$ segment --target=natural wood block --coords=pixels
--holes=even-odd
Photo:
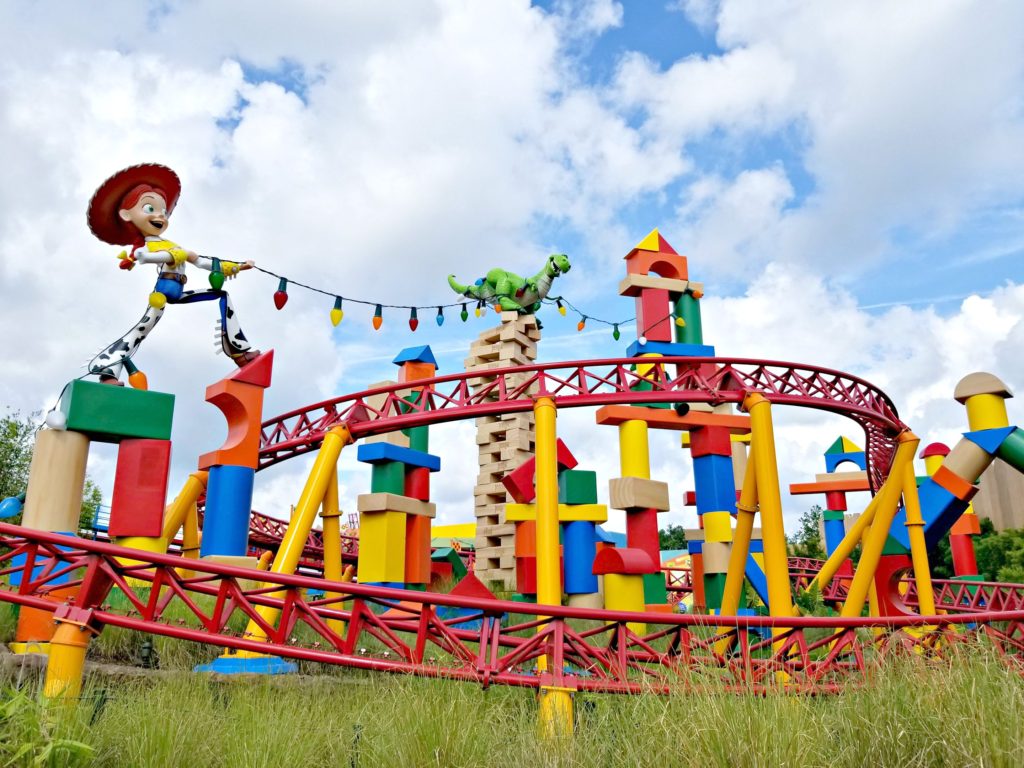
[[[357,496],[357,508],[360,513],[401,512],[407,514],[432,518],[436,517],[436,504],[419,500],[405,496],[389,493],[370,493]]]
[[[401,430],[374,435],[364,438],[363,442],[367,444],[380,443],[384,443],[406,448],[408,448],[410,442],[408,437]]]
[[[660,511],[670,511],[669,490],[666,482],[634,477],[613,478],[609,481],[610,503],[611,508],[626,510],[633,509],[656,509]]]

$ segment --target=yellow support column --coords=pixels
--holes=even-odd
[[[809,586],[817,585],[820,592],[824,590],[838,571],[844,561],[848,559],[853,551],[862,541],[864,535],[874,519],[882,494],[887,486],[903,480],[890,476],[868,504],[864,511],[855,521],[830,557],[825,562]]]
[[[50,642],[49,655],[43,693],[46,698],[61,698],[71,701],[77,700],[81,693],[86,653],[92,631],[87,627],[73,622],[59,621],[54,636]]]
[[[650,467],[648,433],[648,426],[646,422],[641,420],[628,420],[619,425],[620,466],[621,476],[650,479]]]
[[[769,601],[770,616],[793,616],[794,612],[788,566],[788,553],[785,535],[770,402],[760,393],[750,393],[744,399],[744,407],[751,416],[751,455],[755,471],[757,496],[760,508],[765,570]],[[780,634],[786,628],[775,627],[772,635]]]
[[[336,477],[336,466],[343,447],[351,442],[351,436],[347,425],[340,425],[332,428],[327,432],[297,504],[293,518],[283,538],[271,569],[272,573],[294,573],[317,513],[332,477]],[[268,637],[255,621],[250,621],[243,637],[263,641]],[[280,615],[279,609],[264,606],[257,609],[262,619],[272,626]],[[281,597],[283,593],[275,593],[274,597]]]
[[[893,520],[897,510],[904,482],[905,463],[912,462],[919,440],[914,434],[908,431],[899,436],[899,442],[887,480],[877,496],[879,500],[872,522],[865,536],[863,549],[845,602],[840,615],[844,617],[855,617],[860,615],[874,579],[875,572]]]
[[[924,526],[912,457],[904,466],[903,479],[903,495],[906,512],[906,524],[910,546],[915,580],[919,603],[919,612],[923,615],[935,615],[935,604],[924,532]]]
[[[197,500],[207,487],[208,471],[197,471],[190,474],[177,497],[165,509],[163,530],[161,536],[163,551],[165,551],[180,529],[185,528],[187,533],[189,515],[195,508]]]
[[[337,468],[335,464],[326,489],[321,510],[324,550],[324,576],[326,580],[339,582],[343,580],[342,552],[340,520],[341,512],[339,502]],[[327,623],[339,635],[345,631],[345,621],[330,618]],[[340,597],[338,592],[326,592],[325,597],[329,599]],[[340,603],[333,606],[340,609]]]
[[[556,407],[551,397],[538,397],[534,404],[536,440],[536,516],[537,605],[560,605],[562,593],[559,562],[559,542]],[[540,692],[539,721],[542,734],[553,735],[572,732],[573,705],[571,692],[561,687],[542,685]],[[552,668],[552,660],[546,657],[539,660],[538,667],[542,673]]]
[[[721,616],[736,616],[738,611],[753,528],[754,518],[757,507],[757,487],[755,469],[756,462],[752,458],[747,460],[742,487],[737,505],[737,520],[720,610]],[[724,639],[716,643],[716,651],[721,654],[728,650],[729,642]],[[723,626],[718,634],[726,634],[729,630]]]

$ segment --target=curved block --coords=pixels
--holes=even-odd
[[[204,470],[217,465],[224,465],[257,468],[260,440],[264,389],[259,386],[230,379],[225,379],[206,388],[206,400],[221,410],[227,422],[228,434],[226,441],[219,449],[200,456],[198,468]]]
[[[593,571],[594,575],[619,574],[632,574],[636,575],[655,572],[661,569],[645,550],[634,548],[624,548],[616,547],[603,549],[598,552],[594,560]]]

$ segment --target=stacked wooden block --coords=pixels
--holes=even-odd
[[[485,581],[494,580],[513,585],[515,576],[514,526],[505,520],[505,506],[508,499],[501,479],[533,456],[535,444],[533,413],[481,417],[477,422],[477,437],[480,470],[474,492],[477,528],[475,546],[477,576]],[[482,333],[472,345],[465,366],[467,371],[483,371],[533,363],[536,358],[540,333],[535,316],[505,312],[500,314],[501,324]],[[493,381],[493,377],[482,375],[469,382],[477,391]],[[509,385],[515,385],[519,382],[510,380]]]

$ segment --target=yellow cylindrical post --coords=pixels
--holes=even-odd
[[[770,402],[761,393],[750,393],[744,399],[744,407],[751,417],[751,456],[754,466],[764,548],[764,560],[768,594],[770,615],[790,617],[794,613],[788,567],[788,553],[785,535]],[[785,628],[775,627],[772,635],[784,632]]]
[[[904,481],[905,464],[912,462],[919,440],[914,434],[908,431],[901,434],[887,481],[880,490],[878,496],[879,500],[873,520],[865,536],[862,553],[840,615],[844,617],[854,617],[860,615],[869,592],[892,522],[897,510]]]
[[[906,516],[906,524],[911,552],[915,582],[918,594],[919,610],[922,615],[935,615],[935,605],[924,531],[924,523],[918,494],[917,483],[912,458],[904,466],[903,494]]]
[[[208,471],[197,471],[190,474],[178,495],[166,508],[164,516],[164,523],[161,538],[164,551],[181,528],[186,527],[189,514],[194,508],[199,497],[206,490],[208,478]]]
[[[573,690],[568,688],[553,686],[541,686],[539,693],[539,721],[540,735],[546,739],[557,739],[571,736],[573,732]]]
[[[650,466],[648,432],[648,426],[646,422],[641,420],[628,420],[619,425],[620,468],[622,477],[636,477],[650,480]]]
[[[347,425],[340,425],[331,428],[325,435],[322,444],[299,499],[296,510],[283,538],[271,569],[272,573],[294,573],[317,513],[332,477],[336,477],[336,465],[343,447],[352,441]],[[280,609],[263,606],[257,609],[262,619],[272,625],[279,617]],[[255,621],[250,621],[244,636],[249,639],[266,640],[266,635]],[[279,597],[282,593],[274,593]]]
[[[60,621],[50,643],[46,674],[43,693],[46,698],[61,698],[75,701],[80,696],[82,685],[86,653],[91,633],[88,628],[75,623]]]
[[[969,426],[971,431],[1003,428],[1009,425],[1004,396],[995,394],[977,394],[969,397],[964,402],[967,412]]]
[[[337,470],[335,466],[324,496],[321,512],[324,548],[324,576],[326,580],[340,582],[343,575],[340,519],[341,513],[339,501]],[[335,632],[342,633],[344,629],[344,621],[332,619],[327,623]],[[329,599],[339,597],[337,592],[326,592],[325,597]]]
[[[550,397],[539,397],[534,404],[536,439],[536,515],[537,605],[561,605],[561,587],[559,561],[558,487],[556,449],[556,406]]]

